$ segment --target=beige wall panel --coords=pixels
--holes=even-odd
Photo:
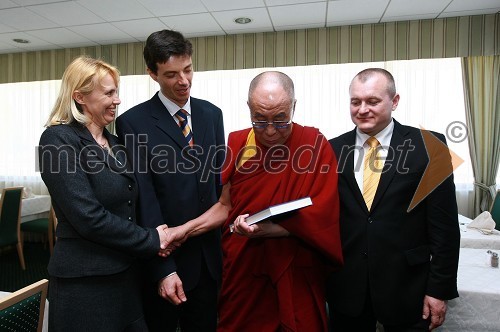
[[[362,26],[360,25],[355,25],[357,26],[352,26],[350,29],[350,38],[351,42],[350,53],[350,62],[362,62]]]
[[[433,35],[432,32],[433,28],[431,20],[424,20],[420,22],[420,47],[419,58],[431,58],[432,54]]]
[[[226,43],[225,42],[226,48],[224,54],[225,59],[224,64],[224,69],[230,70],[235,69],[236,69],[235,64],[235,37],[234,35],[230,35],[225,37]]]
[[[270,67],[279,67],[286,66],[286,39],[285,32],[281,31],[277,32],[276,31],[275,47],[274,60]]]
[[[285,61],[285,66],[293,66],[297,64],[297,56],[296,35],[296,30],[291,30],[293,31],[286,31],[284,32],[285,36],[285,55],[284,53]]]
[[[68,63],[66,59],[66,55],[64,50],[55,50],[54,57],[54,79],[61,78],[63,73],[66,68]]]
[[[307,57],[308,49],[308,45],[306,42],[306,33],[304,29],[300,30],[297,30],[295,36],[296,34],[295,43],[295,48],[296,60],[294,65],[297,66],[303,66],[308,65],[308,62],[306,61]],[[310,39],[314,42],[314,36]]]
[[[418,59],[420,54],[420,21],[412,21],[409,23],[408,44],[408,59]]]
[[[456,55],[460,57],[464,57],[468,55],[472,55],[473,54],[469,54],[470,46],[470,41],[469,36],[470,30],[470,17],[461,17],[457,19],[459,20],[458,24],[458,36],[457,49],[457,53]]]
[[[430,57],[433,58],[441,58],[445,57],[444,46],[445,45],[444,40],[444,22],[442,19],[438,19],[433,21],[432,42],[432,53]]]
[[[377,24],[375,25],[374,26],[372,36],[373,42],[372,46],[373,50],[372,55],[373,53],[373,61],[383,61],[385,58],[385,25],[383,24]]]
[[[255,50],[254,54],[255,58],[254,61],[254,65],[257,69],[258,68],[264,67],[264,49],[265,45],[264,34],[262,33],[258,33],[256,34],[255,35]]]
[[[269,33],[264,33],[264,66],[262,67],[273,67],[275,62],[275,57],[276,57],[275,53],[276,41],[275,43],[276,38],[276,34],[275,33],[267,32]]]
[[[483,33],[484,37],[484,53],[487,54],[494,54],[495,52],[495,44],[499,44],[497,39],[497,43],[495,43],[495,37],[498,39],[499,37],[494,28],[495,18],[495,16],[489,16],[485,16],[485,22],[484,26],[485,28]]]
[[[39,79],[39,75],[37,75],[37,64],[36,57],[37,59],[37,53],[39,52],[30,52],[26,54],[26,60],[25,58],[26,64],[26,81],[38,81]]]
[[[22,82],[22,64],[23,66],[22,59],[22,53],[18,56],[13,57],[12,61],[11,62],[12,69],[12,73],[14,80],[14,82]]]
[[[244,68],[244,35],[235,35],[235,56],[234,61],[235,65],[235,69],[240,69]]]
[[[47,50],[49,51],[43,51],[39,52],[40,56],[40,61],[38,65],[41,68],[37,68],[40,70],[40,80],[50,80],[54,79],[53,70],[54,66],[51,60],[53,57],[52,58],[53,51]]]
[[[396,58],[399,60],[405,60],[409,58],[408,50],[409,40],[409,22],[397,22],[396,25],[396,34],[397,32],[396,41]]]
[[[318,43],[319,29],[311,29],[309,30],[303,30],[305,34],[303,44],[304,42],[304,50],[306,58],[305,65],[315,65],[319,63],[318,57],[319,47]]]
[[[468,54],[473,55],[482,55],[484,47],[484,16],[472,16],[470,22],[470,36],[469,50]]]
[[[396,35],[397,31],[395,22],[389,22],[385,24],[385,60],[388,61],[395,60],[397,59],[396,54],[397,56],[396,47],[397,44],[396,39]]]
[[[340,28],[338,27],[332,27],[328,29],[329,33],[329,59],[328,63],[336,64],[339,63],[340,59]]]
[[[245,34],[244,37],[244,67],[242,68],[254,68],[255,66],[255,44],[256,40],[255,38],[255,34]]]
[[[0,54],[0,84],[2,83],[11,81],[11,75],[9,75],[10,66],[9,63],[9,54]]]
[[[350,32],[351,32],[350,26],[343,26],[339,27],[339,29],[340,33],[339,34],[340,41],[338,53],[339,53],[339,62],[342,63],[346,63],[351,62],[351,46],[352,48]]]
[[[316,64],[327,64],[328,52],[329,39],[328,38],[328,30],[324,28],[320,28],[322,29],[318,29],[317,50],[317,55],[318,63]]]
[[[193,61],[195,70],[200,71],[219,69],[232,69],[337,63],[378,61],[398,59],[403,60],[408,59],[500,54],[500,14],[492,14],[454,18],[395,22],[291,31],[192,38],[194,50]],[[59,79],[70,61],[80,54],[87,54],[95,58],[99,58],[118,66],[123,75],[145,74],[145,66],[142,54],[144,42],[118,45],[91,46],[91,47],[32,52],[23,52],[0,56],[0,83],[38,80]]]
[[[216,38],[214,37],[207,37],[206,40],[206,61],[207,65],[206,70],[216,70],[217,68],[216,62],[217,56],[217,51]]]
[[[373,26],[369,24],[364,24],[366,25],[362,25],[362,61],[365,62],[371,62],[373,58],[372,49],[373,41],[372,37],[373,31]]]
[[[445,51],[444,57],[453,57],[457,56],[458,36],[459,31],[458,18],[451,18],[444,21],[444,53]]]

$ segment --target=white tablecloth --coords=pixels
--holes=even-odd
[[[496,250],[500,250],[500,231],[494,229],[492,234],[482,234],[478,229],[467,228],[467,224],[471,222],[471,219],[461,215],[459,215],[459,221],[460,225],[461,235],[460,247],[463,248],[486,249]]]
[[[48,315],[49,305],[48,301],[46,301],[44,311],[44,315],[42,327],[42,332],[47,332],[48,330]],[[6,292],[0,291],[0,298],[5,297],[11,294],[10,292]]]
[[[461,248],[458,275],[458,289],[460,297],[452,300],[448,302],[448,310],[445,323],[438,331],[446,331],[495,332],[500,331],[500,268],[491,268],[490,263],[491,256],[483,249]]]
[[[21,222],[23,222],[31,220],[42,217],[47,217],[51,206],[51,200],[50,195],[35,195],[34,197],[22,199],[21,216]]]

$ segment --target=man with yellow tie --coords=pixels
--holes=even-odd
[[[460,238],[451,160],[446,153],[436,157],[420,129],[402,125],[392,118],[392,113],[396,108],[400,99],[392,74],[381,68],[368,68],[355,75],[350,85],[350,114],[356,129],[330,140],[338,159],[340,210],[340,222],[344,267],[329,276],[327,284],[327,297],[332,331],[375,331],[377,322],[381,323],[386,331],[426,331],[441,325],[444,321],[446,312],[446,300],[458,297],[456,281]],[[448,171],[416,206],[410,206],[426,169],[432,159],[434,167]],[[444,135],[432,133],[438,145],[445,141]]]

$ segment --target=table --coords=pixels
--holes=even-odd
[[[499,307],[500,303],[500,268],[493,268],[489,265],[490,261],[490,255],[483,249],[461,248],[458,273],[458,284],[459,298],[448,301],[448,310],[445,323],[437,331],[454,331],[487,332],[500,331]]]
[[[38,218],[47,217],[51,206],[51,199],[50,195],[34,195],[33,197],[22,199],[21,216],[21,222],[33,220]]]
[[[42,326],[42,332],[48,332],[48,312],[49,304],[47,300],[46,301],[44,311],[44,316]],[[0,291],[0,298],[5,297],[11,294],[12,293],[8,292]]]
[[[473,220],[459,214],[459,221],[461,234],[460,247],[463,248],[486,249],[496,250],[500,250],[500,231],[494,229],[492,234],[482,234],[478,229],[467,228],[467,225]]]

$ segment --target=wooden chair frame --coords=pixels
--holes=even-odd
[[[14,292],[6,297],[0,298],[0,310],[3,310],[30,297],[31,296],[40,292],[41,292],[41,296],[40,307],[37,332],[42,332],[44,314],[46,302],[48,287],[48,279],[43,279],[39,281],[25,287],[19,290]]]

